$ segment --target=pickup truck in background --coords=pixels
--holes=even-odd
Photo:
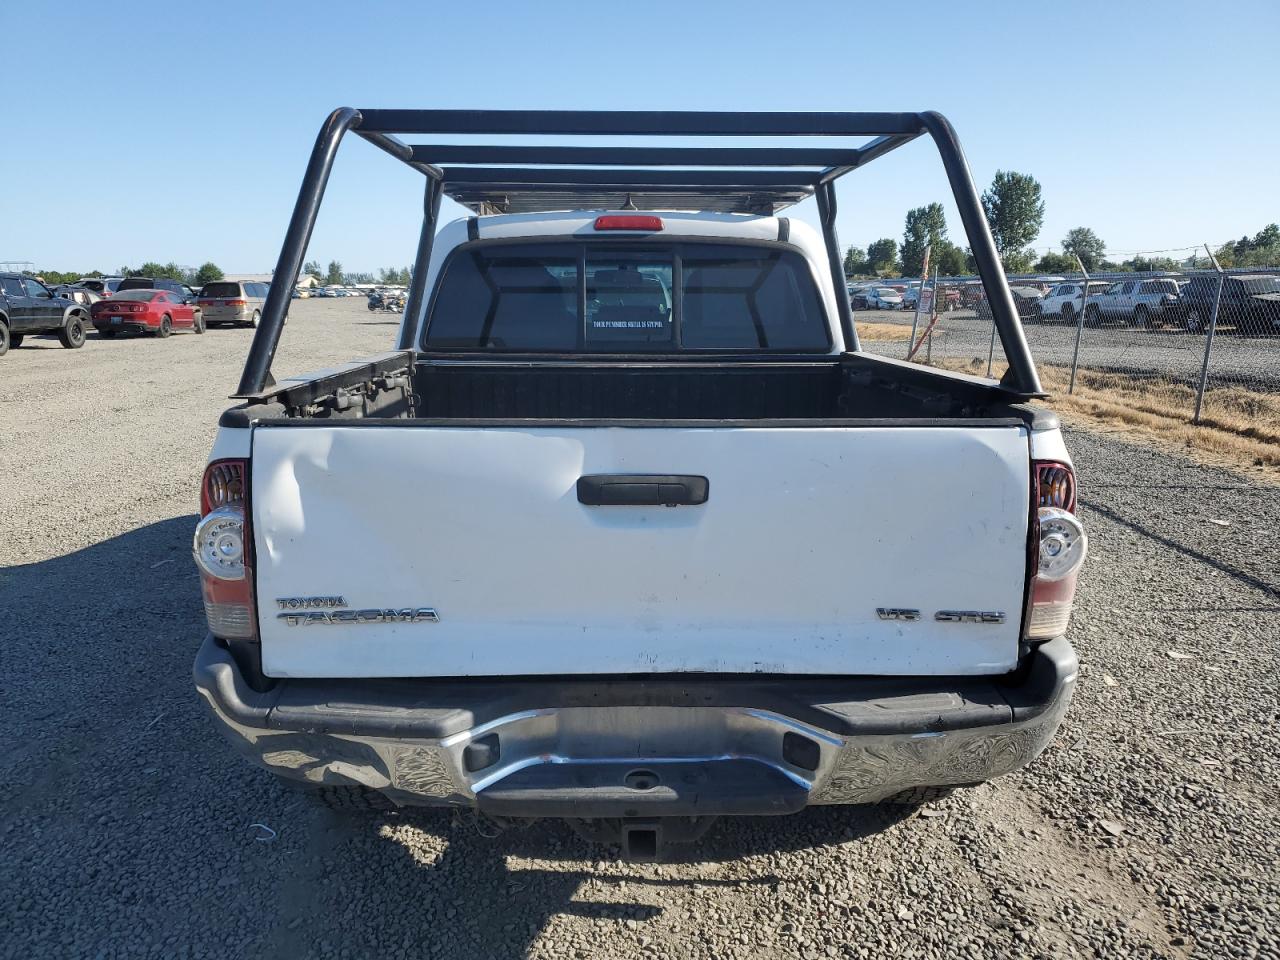
[[[77,349],[84,345],[88,322],[88,306],[69,298],[57,295],[37,279],[16,273],[0,272],[0,356],[4,356],[11,347],[18,348],[27,336],[55,335],[63,347]]]
[[[1183,326],[1193,332],[1203,332],[1210,324],[1216,300],[1218,304],[1218,326],[1233,328],[1235,333],[1242,336],[1280,334],[1280,278],[1273,274],[1251,273],[1246,271],[1223,274],[1204,273],[1193,275],[1184,286],[1178,307]],[[1218,292],[1219,283],[1221,287],[1220,298]]]
[[[321,131],[275,276],[297,276],[338,140],[348,129],[426,175],[426,218],[396,351],[275,383],[269,370],[292,283],[273,284],[234,405],[224,413],[202,483],[194,544],[209,630],[193,667],[196,685],[221,727],[251,760],[343,807],[390,803],[472,808],[495,820],[560,817],[589,838],[618,841],[629,858],[656,858],[665,843],[696,838],[720,815],[792,814],[811,804],[919,804],[1027,765],[1053,737],[1075,688],[1076,656],[1065,637],[1087,539],[1076,514],[1075,474],[1055,416],[1029,403],[1042,393],[975,191],[950,126],[937,114],[596,114],[339,110]],[[925,133],[938,144],[1011,366],[1001,383],[879,357],[860,350],[840,272],[831,166],[851,170]],[[759,172],[761,149],[502,145],[412,146],[397,135],[499,135],[531,130],[548,134],[877,137],[862,145],[775,151],[782,172]],[[816,193],[822,232],[777,212]],[[477,214],[435,228],[443,194]]]

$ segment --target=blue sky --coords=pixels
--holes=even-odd
[[[1075,225],[1091,226],[1118,253],[1221,243],[1280,219],[1280,72],[1276,66],[1280,2],[1234,2],[1229,11],[1202,3],[847,3],[630,0],[625,3],[307,3],[230,2],[187,10],[180,4],[131,3],[107,10],[99,2],[4,3],[0,31],[5,38],[4,99],[10,115],[0,159],[0,260],[28,260],[45,269],[112,269],[146,260],[217,263],[231,273],[273,268],[315,131],[335,105],[378,107],[777,110],[941,110],[955,124],[980,187],[1000,168],[1031,173],[1043,184],[1048,213],[1037,248],[1053,247]],[[420,214],[421,178],[354,137],[340,152],[309,255],[360,271],[411,262]],[[923,139],[841,181],[839,231],[844,244],[901,236],[906,209],[935,200],[947,202],[952,238],[964,242],[942,170]],[[807,203],[795,215],[814,217]]]

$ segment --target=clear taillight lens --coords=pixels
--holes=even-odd
[[[1036,483],[1033,510],[1034,553],[1029,605],[1025,635],[1026,639],[1047,639],[1062,635],[1066,631],[1071,615],[1078,574],[1087,554],[1088,540],[1082,525],[1074,513],[1076,506],[1076,487],[1074,473],[1069,465],[1053,462],[1037,462],[1035,466]]]
[[[196,527],[193,548],[193,555],[202,573],[219,580],[230,581],[243,580],[246,574],[245,561],[245,521],[242,505],[219,507],[203,517]]]
[[[221,460],[211,463],[206,469],[201,488],[201,519],[196,527],[193,540],[193,556],[201,576],[206,617],[210,631],[216,636],[229,639],[253,639],[256,635],[256,613],[253,600],[250,572],[251,539],[246,510],[246,494],[247,460]]]

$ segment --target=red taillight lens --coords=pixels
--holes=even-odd
[[[246,301],[241,299],[225,300],[225,306],[239,307],[243,307],[247,305]]]
[[[217,637],[229,639],[252,639],[256,637],[256,611],[253,596],[251,571],[252,540],[247,508],[247,483],[248,461],[239,459],[213,461],[206,469],[201,486],[201,519],[196,528],[193,543],[193,555],[201,576],[206,618],[211,632]]]
[[[607,215],[596,218],[593,228],[598,231],[611,230],[654,232],[663,230],[663,222],[661,218],[656,216],[632,215]]]
[[[1034,463],[1034,482],[1032,506],[1031,576],[1024,634],[1025,639],[1047,639],[1063,635],[1070,620],[1079,571],[1087,554],[1088,541],[1082,526],[1074,514],[1077,505],[1075,476],[1071,466],[1059,462],[1039,461]]]
[[[244,480],[247,467],[247,460],[216,460],[207,466],[202,484],[200,506],[202,516],[219,507],[237,504],[243,505],[245,498],[245,485]]]
[[[1075,479],[1073,470],[1070,466],[1056,462],[1043,461],[1035,463],[1036,471],[1037,507],[1056,507],[1073,513],[1076,505]]]
[[[135,304],[137,303],[129,305],[129,311],[134,313],[145,312],[146,306],[142,304]]]

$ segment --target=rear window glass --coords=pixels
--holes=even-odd
[[[155,289],[140,289],[126,290],[119,292],[111,298],[112,301],[123,300],[130,300],[149,301],[158,293]]]
[[[577,351],[649,353],[682,350],[826,351],[830,346],[827,322],[814,280],[803,257],[785,248],[755,244],[679,243],[656,248],[625,244],[560,242],[473,244],[459,249],[447,260],[432,303],[424,343],[427,348],[509,351]]]
[[[150,289],[154,287],[155,281],[147,278],[129,278],[122,281],[118,288],[119,290],[142,289]]]
[[[212,282],[204,285],[201,291],[201,296],[208,298],[235,298],[240,296],[239,284],[232,282]]]

